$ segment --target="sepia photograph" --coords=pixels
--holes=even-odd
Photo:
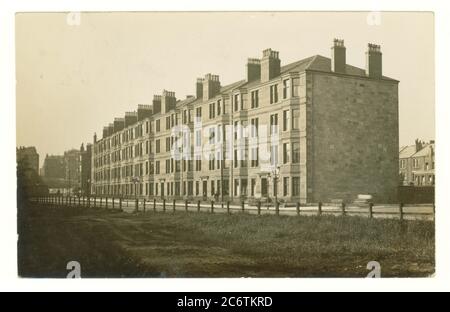
[[[19,278],[352,278],[433,277],[435,273],[435,147],[435,18],[433,12],[346,11],[182,12],[104,12],[16,12],[15,22],[17,214],[17,265]]]

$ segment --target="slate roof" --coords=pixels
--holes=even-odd
[[[419,157],[428,156],[430,154],[431,150],[430,150],[431,148],[434,149],[434,144],[429,144],[423,147],[423,148],[413,155],[413,157]]]

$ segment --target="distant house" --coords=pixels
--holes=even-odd
[[[416,140],[415,145],[400,147],[399,158],[399,168],[402,185],[423,186],[435,186],[435,142],[431,141],[428,143]]]

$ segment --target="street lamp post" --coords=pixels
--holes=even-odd
[[[274,186],[275,208],[278,215],[278,186],[277,184],[279,176],[280,168],[280,166],[278,166],[274,168],[269,176],[271,175],[273,180]]]
[[[132,180],[133,184],[134,182],[135,197],[135,201],[137,201],[137,186],[140,181],[139,177],[133,177]],[[136,209],[137,211],[137,207],[136,205]]]

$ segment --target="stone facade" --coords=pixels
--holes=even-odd
[[[400,148],[399,157],[399,177],[401,185],[418,186],[435,186],[435,144],[433,140],[428,143],[416,140],[415,145],[405,146]]]
[[[398,81],[382,76],[380,46],[369,44],[367,54],[367,69],[361,69],[346,64],[344,41],[335,39],[330,59],[318,55],[282,66],[278,52],[266,49],[261,60],[253,58],[248,59],[245,79],[222,87],[219,75],[208,74],[196,80],[195,87],[196,96],[189,96],[182,100],[177,100],[174,92],[164,90],[161,95],[155,95],[151,105],[139,105],[137,112],[132,112],[103,128],[103,139],[94,138],[92,158],[92,193],[97,195],[177,198],[238,200],[253,199],[269,200],[275,197],[283,201],[304,203],[330,200],[338,198],[350,201],[360,194],[372,194],[375,200],[385,202],[395,201],[398,179]]]

